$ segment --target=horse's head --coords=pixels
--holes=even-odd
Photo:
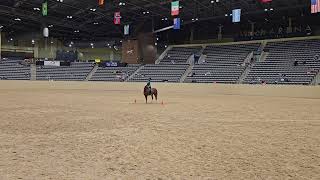
[[[146,84],[144,87],[144,92],[148,92],[149,88]]]

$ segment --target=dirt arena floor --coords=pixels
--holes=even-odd
[[[22,179],[33,180],[52,179],[63,180],[144,179],[267,179],[271,180],[281,179],[320,179],[320,87],[300,86],[222,85],[212,84],[153,84],[159,91],[159,102],[145,105],[142,93],[143,84],[135,83],[56,82],[8,81],[0,81],[0,180]]]

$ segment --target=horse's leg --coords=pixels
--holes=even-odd
[[[145,95],[146,103],[147,105],[147,95]]]
[[[159,94],[155,93],[155,98],[157,102],[157,97],[158,95]]]
[[[153,101],[153,94],[151,94],[152,99]]]

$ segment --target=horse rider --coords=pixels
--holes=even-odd
[[[151,94],[151,78],[149,78],[147,84],[148,89],[149,87],[149,94]]]

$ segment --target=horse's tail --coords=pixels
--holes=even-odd
[[[157,89],[154,88],[154,93],[156,101],[158,97],[158,93]]]

